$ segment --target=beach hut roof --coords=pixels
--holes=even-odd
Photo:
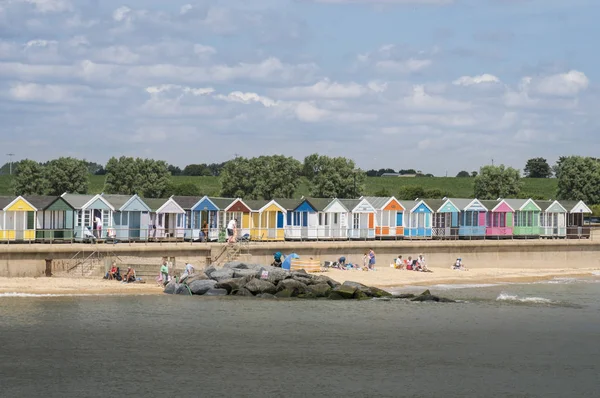
[[[249,208],[253,211],[257,211],[261,210],[264,206],[271,202],[272,201],[262,200],[243,200],[243,202]]]
[[[66,193],[62,195],[63,199],[69,203],[72,207],[76,209],[80,209],[84,207],[88,203],[96,197],[96,195],[80,194],[70,194]]]
[[[151,210],[153,212],[155,212],[161,208],[169,199],[170,198],[144,198],[143,200],[148,206]]]
[[[505,202],[512,208],[516,211],[520,210],[521,209],[527,205],[527,203],[531,202],[532,203],[541,210],[542,210],[538,203],[535,201],[531,199],[505,199]],[[551,201],[550,204],[552,203]]]
[[[60,196],[47,196],[33,195],[24,197],[31,205],[39,210],[44,210],[48,208],[57,201],[62,199]],[[63,199],[63,203],[64,202],[72,208],[70,204]]]
[[[6,207],[16,199],[18,197],[10,196],[1,196],[0,199],[0,209],[4,209]]]
[[[545,211],[549,208],[555,203],[559,205],[565,212],[567,211],[561,203],[555,200],[535,200],[534,203],[542,210],[540,211]]]
[[[363,199],[365,199],[376,209],[381,209],[385,207],[390,201],[391,200],[396,198],[392,197],[363,197]]]
[[[431,208],[433,212],[438,212],[441,207],[445,204],[447,200],[445,199],[423,199],[424,202]]]
[[[309,203],[316,211],[324,211],[330,203],[331,203],[336,199],[328,198],[320,198],[306,197],[297,205],[299,206],[305,201]]]
[[[224,210],[236,200],[235,198],[212,197],[211,197],[207,197],[215,206],[221,210]]]
[[[453,198],[449,198],[456,207],[457,207],[462,211],[470,207],[473,203],[477,202],[478,203],[487,210],[489,210],[487,208],[480,200],[476,199]]]
[[[127,202],[129,202],[134,195],[128,195],[108,194],[102,194],[102,197],[106,199],[115,209],[119,209],[123,207]]]
[[[363,200],[361,199],[338,199],[341,204],[349,211],[351,211]]]
[[[190,210],[203,199],[203,197],[195,196],[173,196],[172,198],[182,209],[186,210]]]
[[[280,198],[282,199],[274,199],[275,202],[287,211],[292,211],[298,207],[304,200],[300,199],[299,199]]]
[[[501,199],[499,200],[480,200],[479,202],[490,211],[493,211],[504,202],[505,203],[514,211],[515,207],[511,206],[508,202],[507,200]]]
[[[592,213],[591,209],[582,201],[566,201],[560,200],[559,202],[567,211],[567,212],[571,213],[579,207],[582,211],[580,212],[587,213]]]

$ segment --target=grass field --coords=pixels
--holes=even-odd
[[[396,196],[402,186],[420,186],[427,190],[436,188],[449,193],[449,197],[460,197],[467,198],[473,196],[473,178],[440,177],[418,178],[368,177],[366,185],[366,195],[373,195],[383,190],[392,195]],[[557,179],[523,179],[522,193],[528,196],[550,199],[555,199],[557,188]],[[218,177],[200,177],[174,176],[173,180],[174,184],[192,183],[198,186],[203,194],[215,196],[219,194],[220,188],[220,182]],[[104,176],[90,176],[90,193],[101,193],[104,187]],[[0,195],[12,195],[10,176],[0,175]],[[309,195],[307,181],[303,179],[295,195],[297,198]]]

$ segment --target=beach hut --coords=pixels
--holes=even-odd
[[[184,234],[183,236],[185,240],[200,240],[200,225],[196,226],[194,223],[193,207],[202,199],[202,197],[196,196],[173,196],[172,198],[185,212],[183,218],[183,222]]]
[[[30,241],[35,240],[35,220],[37,209],[23,197],[20,196],[16,197],[0,197],[0,241]]]
[[[150,216],[151,208],[137,194],[133,195],[101,194],[102,197],[115,209],[112,215],[112,222],[114,234],[107,234],[115,239],[127,241],[147,240],[148,236],[148,226],[150,223]]]
[[[35,237],[36,241],[72,241],[75,225],[74,208],[61,197],[53,196],[26,196],[25,199],[37,209],[36,220],[36,233]]]
[[[341,199],[340,202],[348,209],[348,213],[351,220],[348,227],[348,237],[351,239],[371,239],[375,238],[375,215],[376,211],[366,198],[362,198],[360,199]]]
[[[319,199],[322,201],[321,206],[328,202],[322,210],[318,212],[317,239],[332,240],[347,240],[350,236],[350,229],[349,222],[354,219],[350,209],[355,206],[360,202],[358,200],[324,199]],[[357,226],[354,233],[360,233],[359,223],[361,219],[357,218]],[[320,207],[316,199],[312,199],[311,203],[315,203],[315,207]]]
[[[412,238],[432,238],[432,217],[433,211],[424,200],[416,200],[414,201],[400,201],[401,205],[405,208],[404,223],[404,236]]]
[[[542,210],[540,206],[532,199],[506,199],[507,204],[514,209],[513,237],[539,237],[541,234],[541,221],[540,217]]]
[[[483,200],[479,201],[488,209],[486,216],[486,237],[503,237],[512,236],[513,232],[513,219],[514,209],[503,198],[496,201],[492,200]]]
[[[238,234],[238,238],[246,236],[249,238],[251,237],[251,231],[253,227],[252,209],[246,202],[240,198],[232,200],[229,205],[226,206],[224,210],[219,213],[220,223],[222,233],[225,238],[225,230],[230,220],[235,219],[237,220]],[[258,203],[266,204],[266,201],[258,201]]]
[[[332,199],[316,198],[302,198],[296,207],[287,213],[286,234],[286,239],[295,240],[315,240],[320,238],[319,233],[320,229],[319,220],[323,221],[323,216],[319,215],[324,214],[327,219],[327,223],[329,221],[328,216],[329,213],[325,213],[325,210],[332,201]]]
[[[567,224],[566,239],[573,239],[590,238],[591,228],[584,225],[584,214],[592,214],[592,210],[582,201],[562,201],[561,199],[560,203],[567,211]]]
[[[567,210],[557,201],[548,200],[543,202],[539,200],[534,202],[541,209],[540,218],[540,236],[548,238],[566,238]]]
[[[440,239],[457,239],[458,237],[460,211],[450,199],[445,198],[443,199],[424,199],[425,203],[433,210],[432,221],[432,237]]]
[[[108,232],[112,227],[112,215],[115,209],[107,200],[100,195],[64,194],[60,196],[75,209],[75,218],[74,239],[80,241],[85,240],[85,229],[92,233],[99,239],[106,239]],[[95,227],[97,218],[101,220],[101,229],[99,232]]]
[[[284,236],[286,240],[294,240],[307,239],[309,215],[311,211],[314,211],[311,206],[302,199],[290,199],[284,198],[280,199],[278,198],[274,200],[286,210],[286,215]],[[303,204],[300,208],[299,206]]]
[[[183,239],[185,230],[184,225],[184,220],[185,210],[179,206],[172,197],[165,199],[143,199],[151,210],[150,217],[150,221],[148,229],[149,238],[154,239]]]
[[[376,210],[375,223],[375,238],[392,238],[403,237],[404,233],[403,220],[405,209],[397,199],[393,197],[364,197],[372,206]]]
[[[259,200],[250,200],[244,202],[251,209],[251,227],[250,238],[254,240],[265,241],[263,240],[276,241],[281,241],[285,240],[285,227],[286,209],[279,204],[274,200],[269,201]]]
[[[219,223],[220,219],[220,214],[223,213],[223,218],[225,218],[225,210],[235,199],[229,198],[211,197],[205,196],[192,206],[192,236],[194,240],[199,239],[201,235],[206,241],[217,241],[219,238],[219,231],[221,227]],[[222,234],[224,240],[224,230]]]
[[[488,210],[478,199],[464,199],[452,198],[451,201],[460,211],[459,222],[459,237],[469,238],[476,237],[484,237],[486,234],[486,215]]]

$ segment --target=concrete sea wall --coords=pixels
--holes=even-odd
[[[388,266],[399,255],[414,257],[423,253],[431,267],[449,266],[458,257],[462,257],[465,264],[470,267],[489,268],[495,267],[508,268],[600,268],[600,240],[581,240],[528,240],[484,241],[386,241],[356,242],[301,242],[251,243],[243,247],[240,260],[270,265],[274,251],[279,251],[285,254],[296,253],[302,257],[331,262],[344,255],[348,262],[361,263],[365,251],[372,247],[376,253],[378,266]],[[122,258],[137,258],[146,263],[156,263],[158,269],[162,256],[174,257],[179,265],[187,261],[202,267],[211,258],[216,258],[223,250],[225,244],[213,243],[171,243],[167,244],[134,244],[100,245],[66,244],[46,245],[42,244],[0,245],[0,276],[19,277],[45,276],[48,264],[53,275],[62,271],[74,264],[72,257],[85,258],[93,253]]]

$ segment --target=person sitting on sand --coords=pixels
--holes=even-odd
[[[396,258],[394,268],[397,269],[403,270],[404,268],[404,262],[402,258],[402,255],[400,255]]]
[[[129,267],[128,266],[128,270],[124,278],[123,279],[122,283],[127,283],[135,281],[135,272],[133,268]]]
[[[274,256],[274,260],[271,265],[275,267],[277,267],[281,268],[282,266],[282,258],[283,256],[281,252],[277,252],[272,256]]]
[[[456,262],[453,264],[452,269],[455,270],[467,270],[467,269],[462,263],[462,258],[457,258]]]
[[[346,258],[343,256],[338,259],[338,264],[343,267],[347,266],[346,265]]]
[[[418,260],[418,262],[422,272],[433,272],[427,266],[424,256],[421,254],[420,253]]]
[[[115,262],[113,262],[111,268],[108,273],[108,275],[107,275],[109,280],[113,280],[116,279],[118,272],[118,270]]]
[[[406,266],[406,270],[414,270],[413,267],[413,263],[412,256],[409,256],[407,260]]]

